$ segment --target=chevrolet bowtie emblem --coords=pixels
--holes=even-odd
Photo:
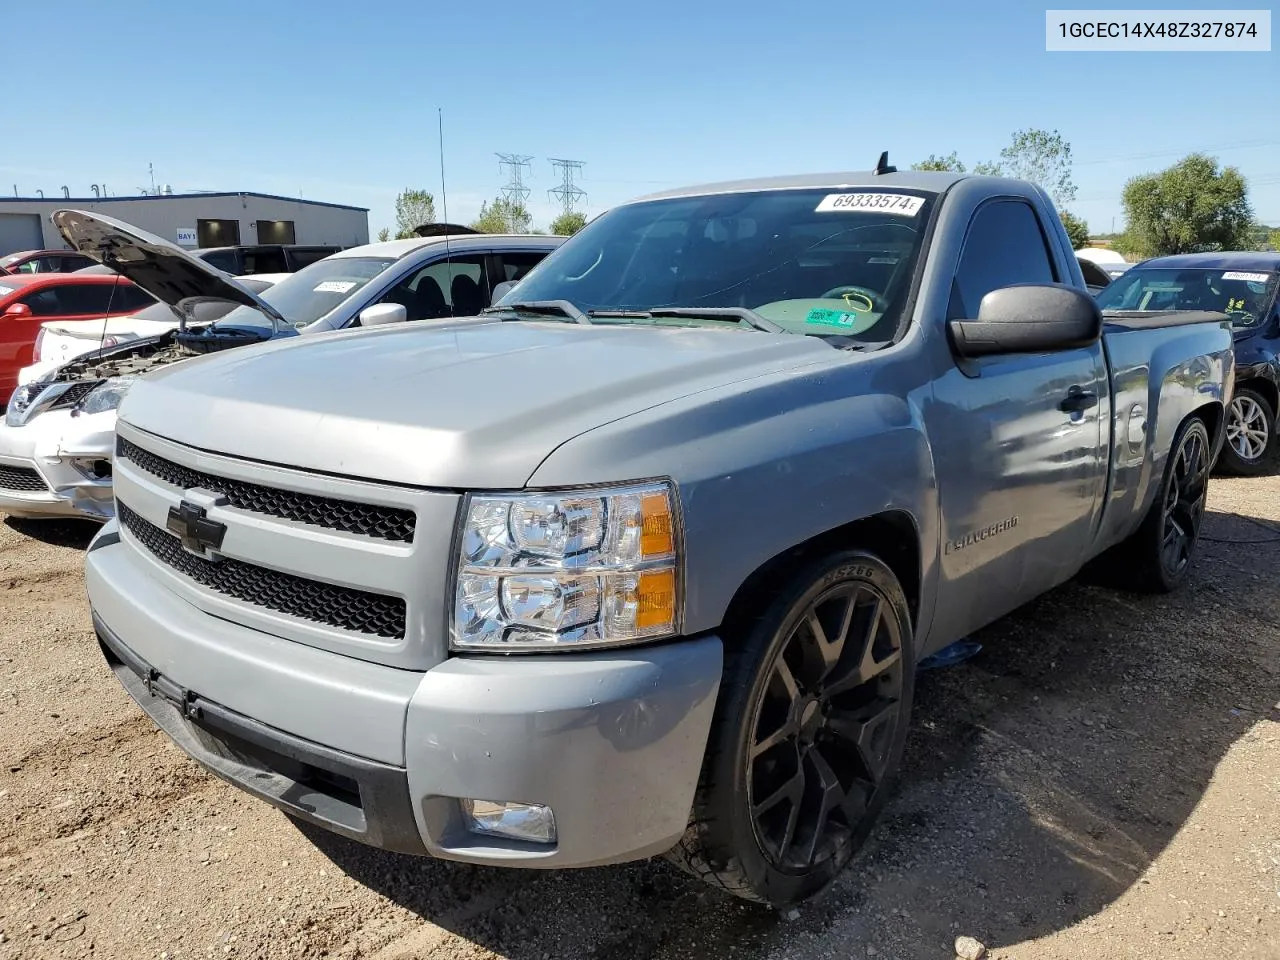
[[[207,558],[211,552],[220,549],[227,529],[225,525],[208,518],[204,508],[185,500],[177,506],[169,508],[166,525],[167,529],[178,537],[183,547],[190,552]]]

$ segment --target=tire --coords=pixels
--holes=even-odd
[[[1227,411],[1225,428],[1226,436],[1216,467],[1223,473],[1238,476],[1257,476],[1267,472],[1275,436],[1276,412],[1265,396],[1250,388],[1244,387],[1237,390]]]
[[[1095,566],[1096,582],[1141,593],[1169,593],[1179,588],[1189,575],[1199,538],[1207,497],[1210,443],[1209,433],[1203,421],[1193,417],[1183,423],[1175,436],[1157,494],[1142,524],[1137,531],[1102,557]]]
[[[892,788],[906,742],[914,684],[915,646],[906,597],[891,569],[873,554],[849,549],[815,562],[776,594],[760,617],[725,632],[725,671],[689,829],[667,857],[683,869],[732,894],[779,908],[810,898],[826,888],[863,844]],[[821,637],[809,624],[818,623]]]

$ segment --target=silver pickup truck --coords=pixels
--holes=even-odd
[[[86,562],[92,614],[106,660],[137,703],[186,751],[222,778],[298,818],[385,849],[511,868],[583,867],[664,855],[729,892],[781,907],[826,886],[865,839],[902,761],[917,662],[1092,566],[1119,586],[1166,592],[1184,582],[1193,558],[1234,371],[1230,323],[1223,314],[1132,314],[1104,324],[1050,200],[1036,185],[996,177],[896,172],[882,161],[876,171],[713,184],[651,196],[612,208],[562,245],[483,315],[262,344],[180,363],[137,382],[120,405],[115,470],[116,517],[91,542]]]

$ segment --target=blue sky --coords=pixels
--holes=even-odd
[[[443,109],[449,220],[467,222],[502,186],[497,151],[532,156],[529,205],[539,227],[557,212],[546,191],[558,182],[547,157],[580,159],[588,213],[665,186],[755,175],[869,168],[884,148],[901,168],[932,153],[956,151],[968,163],[995,157],[1019,128],[1057,129],[1072,144],[1079,199],[1070,207],[1099,232],[1122,224],[1121,190],[1125,180],[1201,149],[1238,168],[1252,182],[1251,199],[1258,217],[1280,225],[1280,52],[1260,53],[1046,53],[1043,4],[787,2],[507,2],[247,3],[43,3],[11,35],[5,51],[9,133],[0,156],[1,189],[55,196],[63,184],[82,197],[95,182],[122,196],[148,184],[148,162],[173,189],[255,190],[370,207],[370,233],[392,223],[394,196],[408,185],[440,192],[437,108]]]

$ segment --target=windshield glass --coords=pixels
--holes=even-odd
[[[1200,310],[1227,313],[1237,329],[1257,326],[1265,320],[1267,311],[1275,297],[1280,276],[1277,272],[1189,268],[1136,267],[1125,272],[1095,297],[1102,312],[1133,311],[1185,311]]]
[[[287,277],[257,295],[280,312],[292,326],[307,325],[326,315],[351,297],[396,261],[391,258],[338,257],[318,261]],[[271,321],[254,307],[237,306],[218,321],[218,326],[240,326],[272,328]]]
[[[821,188],[737,193],[641,202],[619,206],[600,216],[535,267],[501,303],[564,300],[584,311],[642,311],[660,307],[745,307],[794,334],[843,334],[866,340],[890,340],[895,336],[936,194],[926,191]],[[709,325],[717,321],[677,318],[593,318],[593,322],[654,322]]]

